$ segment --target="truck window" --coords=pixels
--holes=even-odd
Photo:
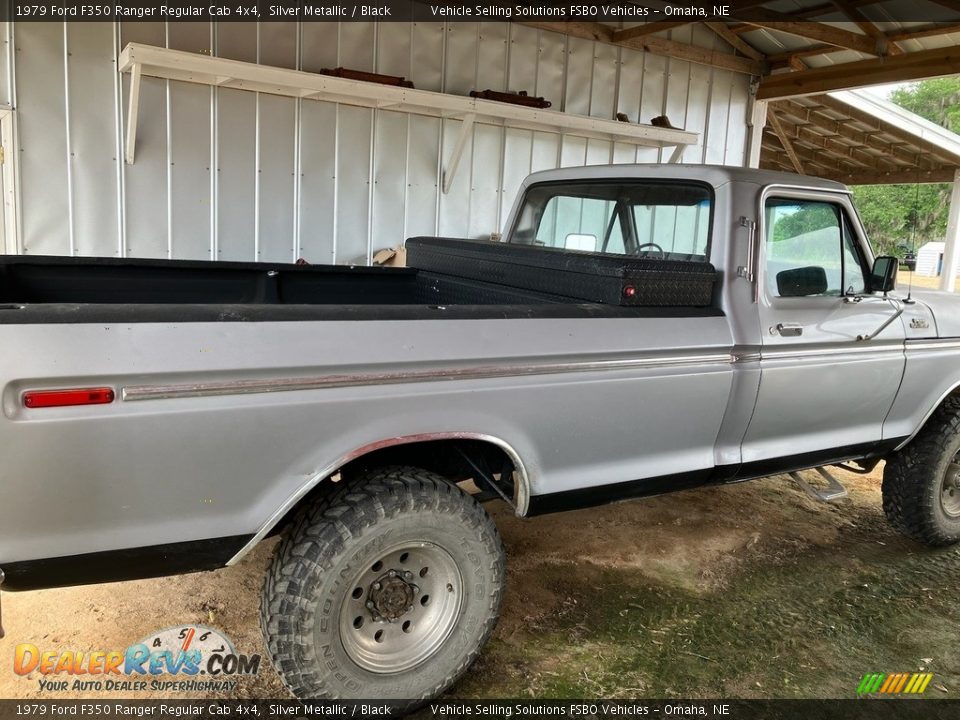
[[[660,183],[632,180],[627,182],[546,183],[529,188],[509,241],[546,247],[678,260],[706,261],[708,256],[712,202],[710,191],[705,186],[689,183]]]
[[[864,292],[866,286],[863,257],[840,206],[829,202],[773,198],[766,202],[766,233],[765,244],[767,289],[773,297],[837,296]]]

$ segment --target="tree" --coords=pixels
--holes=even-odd
[[[894,185],[854,186],[853,191],[863,223],[878,253],[902,256],[906,248],[918,247],[927,242],[942,239],[946,231],[950,189],[950,184],[926,184],[922,185]],[[960,132],[960,77],[948,77],[927,80],[894,90],[890,96],[892,102],[954,132]]]

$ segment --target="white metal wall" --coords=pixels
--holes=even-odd
[[[415,235],[485,236],[500,229],[521,179],[533,170],[586,164],[666,161],[662,151],[550,133],[477,125],[449,194],[440,193],[440,167],[456,138],[460,122],[144,78],[135,165],[121,162],[128,78],[116,73],[116,55],[131,41],[309,71],[338,66],[405,76],[422,89],[466,95],[471,89],[522,90],[551,99],[554,109],[609,118],[619,111],[644,122],[665,113],[674,125],[702,134],[699,146],[687,148],[683,161],[744,165],[748,82],[747,76],[506,23],[187,23],[19,23],[6,33],[8,51],[0,56],[0,102],[13,102],[18,114],[21,253],[275,261],[368,262],[373,252]],[[672,32],[672,39],[718,49],[721,41],[702,25],[690,25]]]

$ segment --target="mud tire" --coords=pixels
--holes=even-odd
[[[911,539],[933,547],[952,545],[960,541],[960,516],[950,516],[945,509],[942,497],[944,477],[960,451],[960,398],[949,398],[934,413],[916,437],[905,447],[887,460],[883,475],[882,490],[884,511],[892,526]]]
[[[491,518],[477,501],[437,474],[413,467],[387,467],[367,471],[347,480],[312,505],[302,510],[278,547],[264,584],[261,606],[261,625],[272,662],[289,690],[299,699],[335,699],[396,700],[394,712],[409,712],[452,686],[474,662],[495,627],[501,606],[505,559],[502,542]],[[438,648],[412,668],[398,672],[373,672],[356,663],[345,648],[339,614],[354,588],[356,573],[364,571],[386,547],[407,542],[428,542],[442,548],[453,559],[462,580],[462,595],[451,632]],[[395,633],[397,625],[383,626]]]

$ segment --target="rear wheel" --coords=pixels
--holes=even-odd
[[[350,479],[316,504],[302,512],[279,547],[267,577],[261,608],[263,630],[274,665],[291,691],[299,698],[396,699],[401,709],[410,709],[450,687],[476,658],[493,629],[499,613],[504,576],[504,551],[496,528],[484,509],[473,499],[436,474],[414,467],[379,468]]]
[[[933,546],[946,546],[960,541],[960,398],[950,398],[938,409],[911,443],[887,461],[883,479],[883,502],[885,513],[894,527],[912,539]]]

